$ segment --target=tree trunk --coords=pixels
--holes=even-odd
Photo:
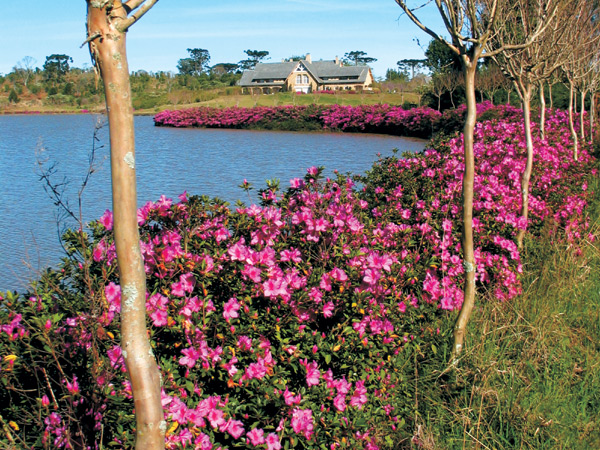
[[[583,88],[580,93],[580,104],[581,102],[580,109],[580,136],[583,143],[585,140],[585,126],[584,122],[585,104],[585,100],[586,92]]]
[[[553,99],[552,90],[553,84],[551,81],[548,85],[549,89],[550,108],[551,109],[553,109]]]
[[[589,126],[589,130],[590,140],[591,142],[594,138],[593,130],[593,126],[595,119],[595,93],[592,89],[590,96],[590,109]]]
[[[147,334],[146,325],[146,292],[144,264],[140,250],[138,230],[135,167],[135,150],[132,103],[126,52],[126,33],[119,28],[119,23],[127,18],[125,9],[119,0],[112,2],[96,2],[88,0],[88,39],[90,43],[90,51],[100,72],[104,84],[109,124],[114,225],[114,235],[122,294],[121,309],[122,350],[132,387],[136,420],[136,449],[152,450],[164,448],[166,424],[161,403],[160,376]]]
[[[531,101],[531,87],[529,86],[523,91],[523,103],[524,125],[526,140],[527,161],[526,166],[521,178],[522,200],[521,217],[527,221],[528,217],[529,195],[529,186],[533,162],[533,145],[531,129],[530,105]],[[519,249],[522,249],[524,236],[526,232],[526,229],[519,229],[517,236],[517,244]]]
[[[545,131],[546,109],[546,104],[544,88],[544,82],[540,80],[539,84],[540,100],[540,130],[541,138],[544,139],[545,137]]]
[[[473,219],[474,175],[474,129],[476,121],[476,103],[475,88],[476,58],[470,64],[463,62],[463,70],[465,78],[465,86],[467,106],[466,118],[463,130],[464,144],[464,157],[465,169],[463,177],[462,193],[463,201],[463,222],[462,243],[465,273],[464,300],[454,328],[454,341],[452,355],[452,363],[455,364],[463,348],[467,325],[474,306],[475,296],[475,265],[473,235],[473,229],[472,225]]]
[[[569,126],[571,134],[573,141],[573,157],[574,161],[578,161],[578,137],[574,125],[574,115],[573,111],[574,93],[574,85],[572,80],[569,80],[569,85],[570,89],[569,94],[569,104],[568,108],[569,118]]]

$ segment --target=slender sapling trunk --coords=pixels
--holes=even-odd
[[[526,140],[526,147],[527,157],[526,166],[521,178],[522,200],[521,216],[526,224],[528,220],[529,192],[530,177],[531,177],[533,162],[533,143],[531,129],[531,114],[530,110],[531,96],[531,87],[529,86],[523,91],[523,104],[524,124]],[[519,249],[522,249],[523,245],[523,239],[526,232],[526,228],[520,228],[517,234],[517,244]]]
[[[122,350],[131,383],[136,417],[136,450],[153,450],[164,449],[166,425],[161,400],[160,374],[148,338],[146,326],[146,278],[142,256],[140,250],[137,217],[137,207],[133,113],[126,49],[126,33],[119,25],[127,19],[125,8],[119,0],[111,2],[95,2],[87,0],[88,12],[88,38],[91,53],[100,72],[104,84],[109,125],[114,225],[114,235],[121,288],[121,310]]]
[[[546,138],[545,137],[545,131],[546,109],[546,103],[544,87],[545,82],[541,81],[539,82],[540,102],[540,134],[542,139]]]
[[[569,80],[569,88],[570,86],[569,95],[569,104],[568,108],[569,118],[569,126],[573,142],[573,157],[574,161],[578,161],[578,138],[576,130],[575,132],[574,119],[573,105],[574,99],[574,85],[572,80]]]
[[[472,62],[463,62],[463,70],[465,78],[465,86],[467,105],[467,114],[463,130],[464,142],[464,159],[465,169],[463,177],[462,195],[463,199],[463,225],[462,242],[465,276],[464,299],[460,312],[454,327],[454,341],[452,353],[452,363],[455,364],[463,348],[467,325],[473,309],[475,300],[475,265],[473,235],[473,207],[474,185],[474,130],[476,118],[475,78],[477,59]]]

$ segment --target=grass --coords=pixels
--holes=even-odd
[[[422,361],[419,380],[421,397],[416,413],[417,419],[416,437],[424,449],[553,449],[577,450],[600,449],[600,242],[590,240],[587,236],[573,243],[531,238],[526,243],[523,281],[524,293],[513,301],[505,303],[485,302],[480,294],[479,308],[475,311],[470,324],[466,349],[457,369],[444,373],[438,369],[449,352],[449,344],[436,360]],[[597,196],[591,211],[593,219],[590,233],[600,237],[600,200]],[[450,335],[452,324],[449,317],[443,332]],[[596,179],[594,189],[597,193],[600,185]]]
[[[222,108],[237,106],[242,107],[320,104],[325,105],[335,104],[356,106],[362,104],[385,104],[402,105],[405,101],[417,105],[420,97],[417,93],[407,92],[402,94],[380,93],[367,93],[307,94],[299,95],[292,92],[258,95],[240,94],[237,89],[228,95],[228,91],[223,89],[207,91],[176,91],[169,96],[163,95],[153,95],[145,94],[138,97],[134,95],[134,106],[137,114],[146,115],[153,115],[160,111],[167,109],[180,109],[203,106]],[[84,109],[95,112],[103,112],[105,103],[95,105],[79,106],[67,104],[59,104],[53,105],[23,101],[16,104],[8,104],[6,98],[0,97],[0,107],[2,113],[9,114],[15,114],[33,111],[44,113],[76,113]]]
[[[138,110],[137,113],[152,114],[165,109],[180,109],[192,107],[205,106],[223,108],[236,106],[241,107],[267,106],[300,105],[318,104],[323,105],[337,104],[344,105],[376,104],[381,103],[400,105],[404,102],[418,103],[420,97],[415,93],[393,94],[378,93],[336,94],[305,94],[299,95],[292,92],[284,92],[275,94],[255,95],[244,95],[240,94],[226,95],[222,93],[210,100],[172,105],[162,105],[155,108]]]

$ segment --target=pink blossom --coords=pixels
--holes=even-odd
[[[103,225],[105,229],[109,231],[112,230],[113,224],[113,214],[110,210],[106,210],[102,216],[100,217],[99,222]]]
[[[120,302],[121,300],[121,288],[113,282],[111,282],[107,285],[106,285],[104,290],[106,299],[109,305],[109,311],[113,311],[119,313],[121,308]]]
[[[312,410],[308,409],[294,409],[292,416],[291,425],[295,433],[300,434],[304,434],[306,439],[310,440],[313,433],[314,427],[313,419],[312,414]]]
[[[200,431],[197,437],[194,442],[196,446],[196,449],[205,450],[212,450],[213,446],[213,445],[210,440],[209,436],[201,432]]]
[[[260,428],[253,428],[253,429],[249,431],[246,435],[249,439],[251,444],[254,446],[258,446],[264,444],[266,441],[264,435],[264,430]]]
[[[224,308],[223,317],[228,321],[234,318],[238,318],[239,316],[238,312],[240,308],[240,304],[238,302],[236,298],[231,298],[224,304]]]
[[[229,419],[228,421],[219,425],[220,431],[226,432],[235,439],[238,439],[244,432],[244,428],[242,422],[238,420]]]
[[[181,351],[185,356],[179,359],[179,364],[184,365],[190,368],[192,368],[195,366],[196,362],[200,356],[200,352],[194,348],[190,347]]]
[[[323,307],[323,313],[324,317],[328,318],[333,316],[333,314],[335,307],[333,303],[334,302],[328,301]]]
[[[291,405],[298,404],[301,402],[302,398],[301,394],[294,395],[293,393],[289,391],[287,387],[286,388],[283,394],[286,405]]]
[[[345,395],[337,395],[334,399],[333,403],[335,408],[339,411],[342,412],[346,409],[346,406]]]
[[[306,375],[306,381],[308,386],[314,386],[319,384],[320,375],[320,371],[318,370],[318,366],[316,361],[314,361],[309,364],[306,365],[307,374]]]
[[[281,445],[279,439],[279,437],[274,433],[270,433],[267,437],[266,441],[267,445],[267,450],[279,450],[281,449]]]

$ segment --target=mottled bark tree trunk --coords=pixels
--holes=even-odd
[[[585,106],[585,100],[586,92],[583,88],[580,93],[580,135],[582,142],[585,141],[585,126],[584,122]]]
[[[522,174],[521,180],[522,198],[521,217],[528,221],[529,193],[529,187],[533,164],[533,144],[531,128],[531,88],[530,84],[527,88],[523,88],[523,96],[522,100],[523,104],[524,126],[526,139],[526,153],[527,155],[526,166]],[[517,244],[519,249],[522,249],[523,245],[523,239],[527,229],[520,229],[517,234]]]
[[[569,80],[569,88],[570,86],[569,95],[569,104],[568,108],[569,118],[569,126],[571,134],[573,141],[573,159],[578,162],[578,138],[577,133],[574,126],[574,114],[573,110],[574,96],[574,85],[572,80]]]
[[[476,67],[478,58],[473,58],[473,62],[463,61],[463,71],[465,78],[465,86],[467,106],[467,114],[463,129],[464,145],[464,160],[465,168],[462,187],[463,207],[463,224],[462,241],[465,275],[464,300],[454,328],[453,361],[455,363],[463,348],[467,325],[473,309],[475,300],[475,267],[473,232],[473,213],[474,179],[475,168],[474,163],[474,129],[476,121],[476,106],[475,79]]]
[[[543,81],[539,81],[540,103],[540,130],[541,138],[544,139],[545,137],[545,130],[546,110],[546,105],[545,92],[544,90],[545,86]]]
[[[128,2],[123,4],[119,1],[99,1],[87,0],[87,22],[90,51],[104,83],[109,124],[114,225],[114,235],[122,295],[121,310],[122,349],[132,387],[136,420],[136,449],[145,450],[163,449],[166,426],[161,401],[160,376],[147,334],[146,323],[146,290],[144,264],[140,250],[137,220],[137,206],[133,112],[126,49],[126,30],[133,22],[127,19],[128,12],[138,7],[144,1]]]
[[[595,115],[596,111],[595,110],[596,106],[595,105],[595,97],[596,93],[592,90],[591,94],[590,95],[590,111],[589,126],[589,130],[590,140],[591,142],[594,138],[594,132],[593,134],[594,127]]]

